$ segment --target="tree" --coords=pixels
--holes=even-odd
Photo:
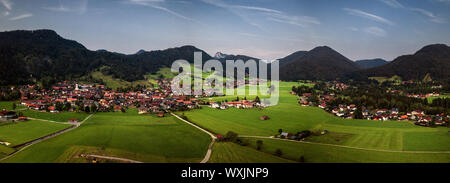
[[[253,101],[256,103],[260,103],[260,99],[259,96],[256,96],[255,100]]]
[[[71,109],[71,105],[68,101],[66,104],[65,102],[64,109],[65,111],[69,111]]]
[[[263,141],[261,140],[257,140],[256,145],[257,143],[257,150],[261,150],[262,149]]]
[[[305,161],[304,155],[303,157],[302,155],[299,159],[299,163],[300,162],[304,163]]]
[[[275,155],[280,157],[280,155],[281,157],[283,153],[282,153],[281,149],[277,149],[276,148]]]
[[[357,107],[357,108],[354,112],[354,118],[357,119],[363,119],[362,111],[361,107]]]
[[[97,106],[96,105],[92,105],[91,108],[91,112],[93,113],[97,112]]]
[[[235,142],[237,140],[238,134],[234,132],[230,131],[228,131],[225,137],[226,140],[228,141]]]

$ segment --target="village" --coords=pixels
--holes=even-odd
[[[414,124],[427,127],[432,126],[446,126],[449,122],[450,114],[443,113],[431,114],[426,114],[425,111],[419,109],[415,109],[408,111],[400,111],[399,108],[394,107],[390,108],[369,108],[363,105],[357,106],[357,104],[349,102],[350,101],[341,98],[347,98],[349,97],[338,93],[351,87],[343,83],[335,83],[328,83],[325,85],[331,89],[316,95],[314,92],[308,93],[303,93],[299,94],[298,101],[299,105],[304,106],[317,106],[336,116],[347,119],[362,119],[380,121],[396,120],[397,121],[412,121]],[[385,92],[390,95],[402,96],[419,100],[425,100],[429,97],[438,97],[441,95],[436,92],[432,92],[424,94],[414,94],[406,93],[400,90],[391,90],[389,89]],[[296,91],[292,91],[291,94],[297,95]],[[403,82],[403,84],[412,84],[409,82]],[[440,87],[431,87],[434,89]]]
[[[161,118],[169,111],[182,111],[192,109],[200,108],[200,106],[208,106],[212,108],[225,109],[232,107],[239,108],[245,108],[264,107],[259,101],[259,97],[256,101],[241,100],[221,102],[216,102],[212,101],[206,102],[200,98],[208,95],[208,91],[205,89],[203,96],[196,96],[176,95],[171,89],[169,80],[165,79],[157,80],[158,88],[149,88],[124,92],[116,92],[111,89],[107,89],[104,85],[88,84],[79,84],[75,82],[66,81],[57,83],[49,89],[43,89],[36,85],[24,85],[17,88],[20,92],[21,96],[19,105],[31,110],[52,113],[57,113],[66,111],[71,112],[84,112],[88,113],[101,112],[124,112],[131,107],[137,108],[139,114],[154,114]],[[19,112],[3,110],[0,114],[0,120],[27,120],[27,117]],[[79,119],[72,119],[75,121]]]
[[[159,88],[154,88],[144,89],[137,91],[131,91],[123,93],[114,92],[114,90],[106,89],[104,85],[86,84],[79,84],[72,82],[66,81],[58,83],[49,89],[41,89],[35,85],[28,85],[20,86],[20,92],[22,96],[20,102],[21,105],[31,110],[53,113],[57,113],[65,111],[74,112],[124,112],[130,107],[136,107],[139,114],[155,114],[162,118],[167,110],[183,110],[197,108],[198,106],[197,99],[189,98],[186,96],[176,96],[172,94],[169,82],[163,79],[158,81]],[[20,116],[13,111],[9,111],[3,110],[1,114],[1,119],[26,119],[26,117]]]

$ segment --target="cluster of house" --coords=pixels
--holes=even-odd
[[[225,109],[233,107],[235,108],[242,109],[246,109],[258,107],[266,107],[263,103],[252,101],[244,100],[240,100],[242,101],[221,102],[210,101],[209,103],[211,108],[220,109]]]
[[[429,126],[433,123],[436,125],[441,126],[446,125],[446,121],[450,118],[450,115],[441,114],[433,116],[426,115],[423,111],[417,110],[405,113],[406,114],[399,114],[398,108],[386,109],[379,109],[369,110],[365,107],[361,107],[363,119],[372,120],[382,121],[391,120],[404,120],[415,121],[415,124],[423,126]],[[327,102],[334,100],[334,93],[324,95],[319,95],[317,96],[319,100],[317,107],[328,110],[331,113],[339,117],[349,119],[353,119],[355,111],[357,110],[357,106],[355,104],[345,105],[347,104],[342,104],[333,107],[327,106]],[[299,98],[299,104],[303,106],[311,106],[316,105],[310,101],[312,94],[310,93],[304,93]]]
[[[438,97],[441,95],[438,93],[434,92],[422,94],[410,94],[408,93],[404,94],[404,92],[400,90],[388,90],[385,92],[389,93],[403,95],[409,97],[416,98],[420,98],[422,99],[430,97]]]
[[[23,116],[18,116],[16,112],[15,111],[11,111],[3,109],[0,113],[0,121],[9,121],[13,120],[11,121],[19,120],[23,121],[24,120],[28,120],[28,118]]]
[[[438,126],[445,125],[450,115],[445,116],[445,114],[440,114],[433,116],[427,116],[424,112],[420,110],[416,110],[409,112],[405,114],[399,114],[399,110],[397,108],[387,109],[379,109],[369,110],[362,106],[362,113],[363,119],[372,120],[382,121],[393,120],[397,120],[401,121],[404,120],[415,121],[415,124],[423,126],[429,126],[433,123]],[[349,105],[342,104],[337,107],[332,108],[330,112],[335,115],[339,117],[350,119],[354,118],[354,113],[356,110],[356,105],[353,104]]]
[[[105,89],[104,85],[82,84],[78,84],[67,81],[58,83],[49,90],[39,89],[34,85],[30,85],[22,86],[21,90],[22,96],[21,104],[24,105],[30,109],[42,111],[55,112],[60,112],[57,108],[57,104],[60,104],[64,106],[70,106],[68,110],[72,111],[79,107],[91,107],[95,105],[97,111],[120,111],[131,106],[137,106],[140,114],[153,113],[164,115],[164,111],[169,109],[184,108],[192,109],[198,106],[196,99],[188,99],[187,96],[177,96],[172,93],[171,90],[169,81],[163,79],[158,81],[159,88],[142,89],[141,91],[132,91],[121,93]]]

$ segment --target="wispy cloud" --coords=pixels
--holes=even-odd
[[[187,20],[201,24],[204,24],[199,21],[195,19],[185,16],[175,11],[162,6],[160,4],[165,2],[165,0],[127,0],[123,3],[138,5],[145,6],[160,10],[164,11],[177,17],[183,19]]]
[[[267,14],[269,15],[268,19],[270,20],[288,24],[295,25],[303,27],[306,27],[308,23],[309,24],[321,24],[316,18],[307,16],[288,16],[283,14],[279,14],[273,13],[271,14]]]
[[[365,18],[375,21],[383,23],[390,25],[396,25],[393,22],[385,18],[369,13],[356,9],[346,8],[342,9],[348,13],[348,14]]]
[[[259,7],[250,6],[234,5],[236,6],[231,6],[233,7],[241,9],[254,10],[259,11],[272,13],[276,13],[280,14],[283,13],[277,10],[267,8]]]
[[[14,17],[13,17],[8,20],[18,20],[30,17],[34,16],[30,13],[28,13],[26,14],[21,15]]]
[[[305,27],[309,24],[321,24],[316,18],[307,16],[292,16],[278,10],[268,8],[252,6],[236,5],[232,4],[228,4],[222,1],[218,0],[202,0],[203,2],[219,7],[224,8],[235,14],[239,16],[246,22],[250,24],[258,27],[262,29],[257,23],[249,18],[243,13],[239,10],[247,10],[254,11],[265,14],[266,19],[272,21],[287,24],[298,26]]]
[[[0,1],[6,9],[11,10],[12,10],[12,3],[8,0],[0,0]]]
[[[418,12],[423,15],[428,17],[431,22],[438,23],[446,23],[446,21],[442,18],[435,15],[431,12],[420,8],[408,8],[412,11]]]
[[[76,13],[83,14],[87,12],[88,4],[88,0],[82,0],[84,1],[80,1],[80,3],[78,7],[72,7],[72,8],[64,6],[62,2],[60,1],[59,0],[59,5],[55,7],[43,7],[43,9],[56,12],[72,12]]]
[[[446,23],[445,19],[441,17],[439,17],[435,15],[431,12],[424,9],[418,8],[408,7],[403,5],[396,0],[379,0],[382,2],[394,8],[400,8],[405,9],[411,11],[417,12],[427,17],[429,17],[429,21],[431,22],[438,23]],[[434,0],[438,2],[450,3],[450,0]]]
[[[364,29],[364,32],[380,37],[385,37],[387,34],[385,30],[381,28],[377,27],[368,27]]]
[[[3,16],[8,16],[10,13],[7,11],[6,10],[3,14]]]
[[[396,0],[379,0],[382,2],[388,5],[389,6],[390,6],[394,8],[402,8],[404,7],[401,3]]]
[[[359,29],[355,27],[348,27],[348,31],[349,30],[356,32],[360,30]]]

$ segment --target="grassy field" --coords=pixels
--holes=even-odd
[[[93,154],[125,158],[146,162],[200,162],[205,154],[211,138],[205,133],[186,124],[171,116],[162,118],[158,118],[150,115],[138,115],[136,109],[131,109],[126,113],[97,113],[88,120],[80,127],[69,132],[43,142],[34,145],[11,158],[6,160],[6,162],[85,162],[84,158],[80,158],[80,153]]]
[[[8,142],[13,146],[21,144],[47,135],[56,132],[65,128],[70,127],[70,125],[42,121],[34,120],[30,120],[32,121],[27,121],[14,123],[6,125],[0,126],[0,140]]]
[[[385,81],[394,81],[398,83],[402,81],[402,78],[398,76],[394,75],[396,76],[389,77],[391,78],[387,77],[369,77],[369,79],[373,79],[379,81],[377,82],[381,83]]]
[[[213,147],[211,158],[209,163],[291,163],[295,161],[285,159],[262,152],[256,150],[248,147],[244,147],[234,143],[228,142],[221,142],[219,143],[215,143]]]
[[[24,110],[22,111],[21,111],[24,115],[25,116],[32,118],[41,119],[59,122],[68,122],[70,118],[71,119],[79,119],[80,121],[85,119],[89,114],[83,112],[79,113],[75,112],[66,112],[54,113],[42,112],[31,110]]]
[[[15,151],[16,150],[5,145],[0,145],[0,158],[3,156],[9,155],[11,153]]]
[[[263,139],[262,151],[269,153],[274,153],[276,149],[280,149],[282,153],[282,157],[296,161],[300,161],[302,155],[305,162],[316,163],[394,163],[431,163],[450,162],[450,154],[440,153],[415,153],[393,152],[370,151],[366,150],[354,149],[342,147],[338,147],[316,144],[311,144],[271,139]],[[250,146],[256,148],[256,138],[249,138]]]
[[[303,107],[297,104],[296,96],[289,94],[292,85],[296,85],[299,83],[288,83],[282,82],[280,85],[280,96],[278,105],[262,109],[238,109],[232,108],[225,110],[221,110],[204,107],[200,110],[185,112],[188,119],[205,128],[217,133],[224,134],[229,131],[234,131],[240,135],[259,136],[271,136],[277,134],[279,129],[283,129],[283,131],[294,133],[304,130],[310,130],[314,132],[319,132],[325,130],[331,132],[324,135],[309,137],[307,141],[348,146],[381,150],[406,151],[450,151],[450,135],[448,135],[448,128],[429,128],[417,126],[409,122],[389,121],[384,122],[364,120],[352,120],[339,118],[332,115],[317,107]],[[267,115],[271,119],[263,121],[259,119],[263,115]],[[311,151],[315,151],[316,146],[309,146]],[[333,151],[345,151],[339,148],[333,148]],[[360,162],[363,160],[354,159],[354,162]],[[447,158],[444,162],[450,162]],[[441,162],[443,159],[436,158]],[[401,156],[404,158],[410,157],[408,156]],[[387,152],[387,155],[394,155]],[[407,160],[405,159],[399,161],[402,162]],[[228,96],[232,98],[237,96]]]
[[[146,80],[141,80],[130,82],[116,78],[113,78],[113,77],[109,75],[105,75],[99,71],[97,71],[91,73],[91,76],[96,79],[102,79],[106,86],[114,89],[120,87],[124,88],[126,87],[140,85],[144,85],[149,86],[150,84],[150,82]]]
[[[8,110],[12,110],[13,103],[16,103],[16,111],[17,109],[21,109],[25,108],[24,106],[17,104],[20,102],[16,101],[0,101],[0,110],[4,110],[2,109]]]
[[[433,97],[429,97],[427,98],[428,102],[428,103],[432,103],[433,100],[439,98],[450,98],[450,94],[446,94],[444,95]]]

